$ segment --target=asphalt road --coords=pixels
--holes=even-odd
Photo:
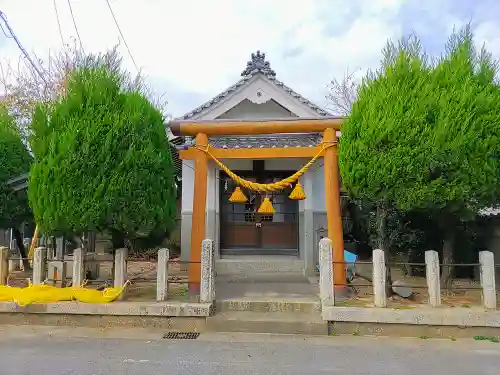
[[[163,332],[128,329],[107,330],[75,328],[11,327],[0,327],[0,375],[7,375],[146,375],[204,375],[217,374],[240,375],[244,374],[261,375],[301,374],[384,375],[436,374],[443,375],[500,374],[500,344],[467,340],[438,340],[375,338],[343,336],[331,337],[311,337],[239,334],[203,334],[195,341],[174,341],[161,339]]]

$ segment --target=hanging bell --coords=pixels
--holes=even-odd
[[[275,213],[276,212],[274,208],[270,199],[271,198],[265,197],[257,212],[261,214],[266,214],[271,215]]]
[[[229,199],[230,202],[233,203],[244,203],[248,201],[248,199],[242,191],[240,187],[236,187]]]
[[[290,199],[295,200],[302,200],[306,199],[306,195],[300,183],[301,182],[297,182],[294,188],[289,196]]]

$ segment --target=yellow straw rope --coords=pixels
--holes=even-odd
[[[240,186],[258,192],[274,192],[282,190],[288,187],[300,178],[312,165],[321,155],[324,151],[326,149],[333,146],[334,144],[330,144],[322,143],[322,147],[320,151],[306,164],[302,168],[292,175],[282,180],[273,183],[267,184],[258,183],[246,180],[237,175],[233,172],[214,156],[210,153],[209,148],[211,146],[203,147],[196,147],[197,149],[207,153],[226,174]]]

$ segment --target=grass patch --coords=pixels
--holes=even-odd
[[[402,306],[398,306],[390,307],[394,310],[411,310],[416,308],[415,306],[411,306],[406,305]]]
[[[489,341],[493,343],[500,343],[500,337],[481,336],[474,336],[474,340],[479,341]]]

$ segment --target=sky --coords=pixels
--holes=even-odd
[[[449,35],[454,29],[471,23],[477,44],[485,44],[495,57],[500,58],[500,0],[310,0],[293,1],[287,0],[109,0],[119,26],[130,49],[129,54],[105,0],[0,0],[0,9],[6,16],[19,40],[30,55],[46,60],[50,52],[60,51],[63,41],[68,42],[77,37],[76,26],[85,52],[103,52],[119,43],[119,50],[124,58],[124,67],[133,73],[137,72],[133,59],[155,92],[168,100],[168,112],[174,117],[180,116],[213,97],[237,81],[252,53],[258,50],[264,52],[278,78],[299,93],[321,106],[327,107],[326,95],[328,82],[333,78],[341,79],[347,71],[356,73],[360,76],[369,69],[377,69],[381,59],[381,51],[388,39],[396,40],[413,32],[419,36],[426,50],[432,55],[440,54]],[[0,61],[19,62],[20,52],[15,42],[0,31]],[[68,1],[71,5],[75,21],[74,25]]]

